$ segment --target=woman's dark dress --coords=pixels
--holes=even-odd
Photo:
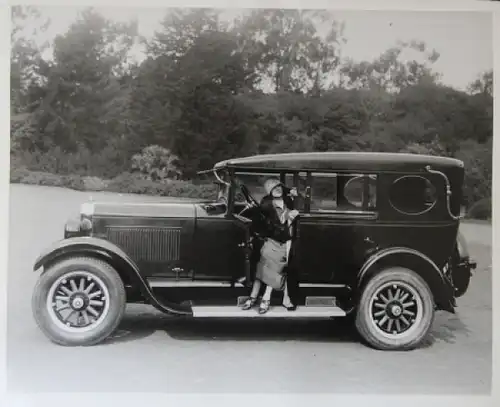
[[[263,216],[260,222],[257,222],[256,228],[257,233],[264,238],[270,238],[280,243],[284,243],[291,239],[292,243],[288,259],[288,263],[284,270],[287,276],[288,291],[291,301],[296,306],[298,302],[298,292],[299,286],[296,256],[296,246],[297,226],[296,218],[292,224],[292,233],[290,236],[290,229],[287,222],[282,224],[274,207],[273,202],[273,197],[270,195],[265,195],[261,201],[260,206]],[[252,273],[255,278],[256,267],[260,258],[260,252],[264,241],[259,239],[256,243],[252,255]],[[283,187],[284,194],[283,199],[285,205],[289,211],[296,209],[294,199],[288,196],[290,189]]]

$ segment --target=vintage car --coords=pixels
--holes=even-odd
[[[417,347],[430,331],[436,309],[454,313],[455,299],[466,292],[475,264],[469,257],[465,241],[459,231],[464,164],[456,159],[432,156],[386,153],[323,152],[260,155],[223,161],[201,174],[212,177],[220,190],[212,201],[173,201],[169,198],[153,203],[131,203],[87,202],[82,205],[79,217],[66,223],[64,238],[42,253],[33,266],[35,271],[42,269],[32,300],[34,318],[45,335],[55,343],[68,346],[92,345],[101,342],[115,331],[124,314],[126,303],[147,303],[168,314],[200,318],[346,318],[354,323],[361,337],[370,346],[385,350],[407,350]],[[270,310],[261,316],[255,309],[243,310],[240,305],[249,297],[252,281],[252,252],[256,236],[252,227],[264,192],[262,183],[272,175],[298,193],[296,256],[299,273],[299,300],[293,312],[281,306],[279,291],[274,291]]]

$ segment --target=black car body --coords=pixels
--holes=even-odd
[[[464,169],[462,161],[450,158],[406,154],[329,152],[264,155],[228,160],[217,164],[209,172],[220,186],[219,197],[211,201],[199,200],[135,204],[90,202],[82,205],[80,219],[68,222],[64,238],[49,248],[36,260],[34,268],[43,270],[33,298],[34,317],[43,331],[55,342],[68,345],[99,343],[117,327],[126,302],[146,302],[166,313],[199,317],[254,317],[325,318],[354,316],[360,335],[372,345],[381,349],[408,349],[417,346],[429,331],[435,309],[454,312],[455,298],[466,292],[475,263],[469,258],[465,242],[459,231]],[[277,305],[280,293],[273,294],[274,307],[264,316],[252,311],[242,311],[238,306],[248,296],[253,277],[251,264],[254,235],[252,225],[259,207],[248,203],[261,201],[263,180],[270,176],[278,177],[286,185],[297,190],[299,197],[297,252],[300,286],[298,308],[292,313]],[[65,308],[81,322],[70,322],[53,309]],[[100,285],[108,286],[106,299],[98,294],[89,299]],[[86,312],[93,297],[102,299]],[[79,279],[83,276],[93,287],[88,289]],[[54,300],[57,294],[64,299],[58,306]],[[63,276],[70,270],[75,281]]]

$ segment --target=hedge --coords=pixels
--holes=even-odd
[[[491,198],[485,198],[478,201],[472,205],[467,214],[467,217],[471,219],[487,220],[491,220],[492,216],[492,202]]]
[[[161,196],[194,198],[201,199],[214,199],[218,188],[213,184],[195,184],[189,181],[172,180],[164,183],[145,180],[134,174],[124,173],[110,180],[103,180],[97,177],[84,177],[77,175],[60,175],[37,171],[30,171],[25,168],[11,169],[10,176],[10,182],[33,185],[38,185],[68,188],[81,191],[105,191],[119,193],[144,194],[144,195]]]

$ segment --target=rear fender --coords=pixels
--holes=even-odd
[[[465,238],[460,232],[457,235],[457,239],[455,247],[449,263],[449,274],[451,277],[452,283],[454,287],[454,296],[457,298],[462,296],[467,292],[472,274],[472,270],[476,269],[477,263],[471,259]]]
[[[419,274],[427,283],[432,292],[436,306],[440,309],[454,313],[455,300],[453,293],[453,288],[450,282],[436,264],[428,257],[422,253],[413,249],[402,247],[395,247],[382,250],[370,256],[361,269],[358,275],[358,291],[361,291],[364,285],[368,280],[379,272],[388,267],[396,266],[409,268]]]
[[[43,267],[45,271],[49,266],[55,262],[72,256],[79,255],[96,256],[106,261],[115,268],[124,282],[129,282],[134,286],[138,287],[144,297],[154,306],[164,312],[175,314],[190,315],[191,311],[178,305],[157,299],[135,263],[123,250],[116,245],[106,240],[93,237],[80,236],[64,239],[57,242],[43,252],[36,260],[34,266],[35,271]]]

